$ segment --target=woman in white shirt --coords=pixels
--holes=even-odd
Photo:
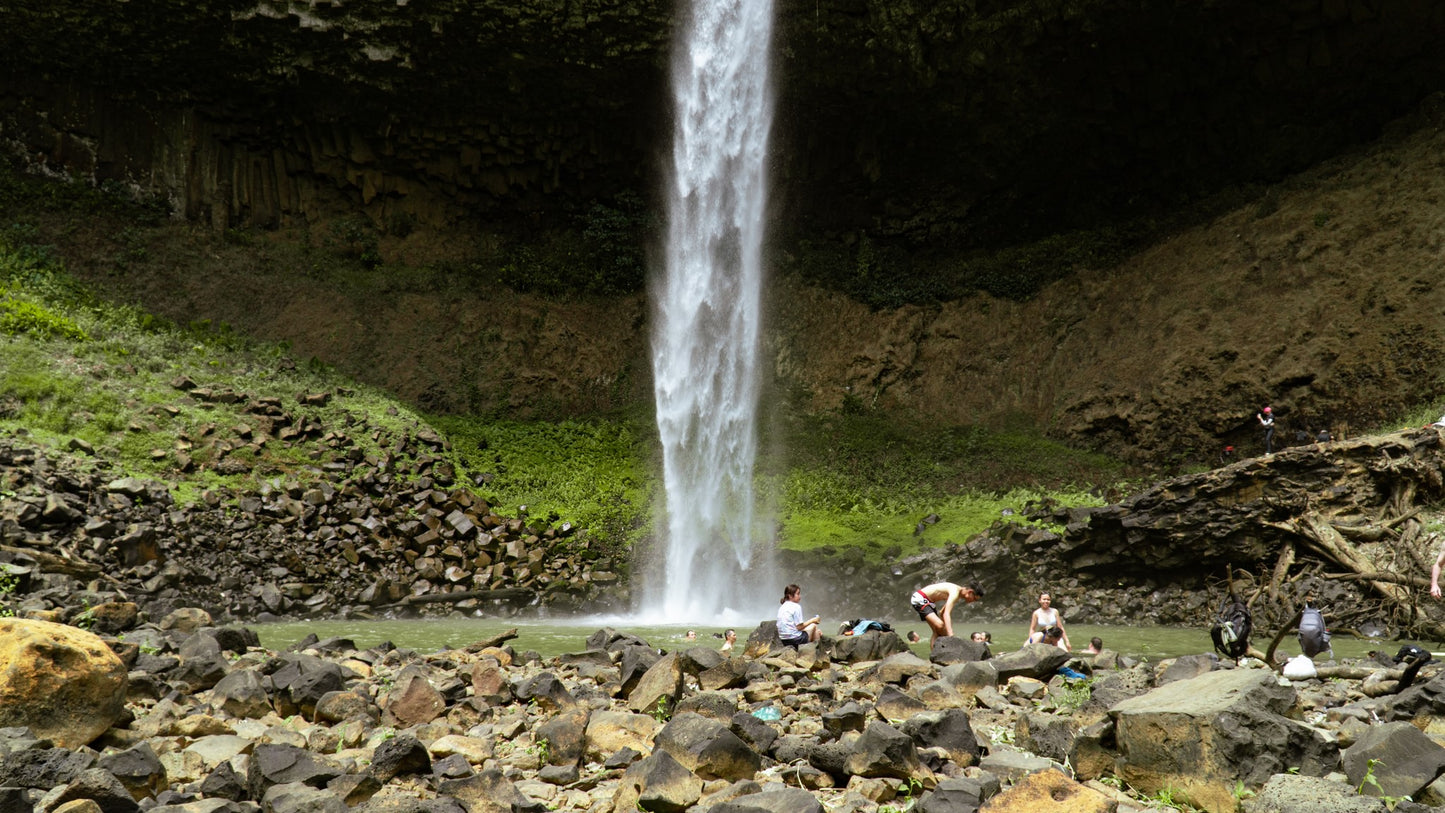
[[[777,630],[779,638],[785,646],[796,647],[806,643],[819,641],[821,635],[818,615],[804,621],[799,600],[801,596],[801,588],[796,584],[791,584],[786,587],[777,616]]]
[[[1061,613],[1051,606],[1051,596],[1048,592],[1040,594],[1038,599],[1040,607],[1032,612],[1028,638],[1025,643],[1033,643],[1043,640],[1042,631],[1055,626],[1061,632],[1061,639],[1057,644],[1066,651],[1071,649]]]

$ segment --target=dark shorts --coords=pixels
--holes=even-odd
[[[919,615],[920,619],[926,621],[928,615],[937,613],[936,605],[920,590],[916,590],[910,596],[910,605]]]
[[[810,642],[809,636],[806,634],[800,634],[794,637],[786,637],[780,636],[780,641],[786,646],[797,647]]]

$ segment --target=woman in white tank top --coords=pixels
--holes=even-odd
[[[1032,643],[1043,639],[1043,631],[1051,627],[1057,627],[1062,635],[1058,645],[1065,650],[1071,649],[1062,616],[1057,609],[1052,608],[1050,594],[1046,592],[1039,595],[1040,608],[1033,611],[1031,618],[1028,638],[1025,643]]]

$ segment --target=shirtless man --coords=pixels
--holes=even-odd
[[[924,622],[928,624],[932,631],[931,646],[940,636],[953,636],[951,615],[952,609],[961,598],[964,603],[971,603],[982,597],[982,592],[973,586],[961,586],[947,582],[941,582],[928,585],[917,590],[910,596],[910,604]]]

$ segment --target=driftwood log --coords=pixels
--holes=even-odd
[[[1436,536],[1422,533],[1421,512],[1445,502],[1445,434],[1438,428],[1427,427],[1351,440],[1288,448],[1270,457],[1241,460],[1224,467],[1163,482],[1117,504],[1097,508],[1057,510],[1048,518],[1066,528],[1059,545],[1069,567],[1111,578],[1148,572],[1154,579],[1213,588],[1202,573],[1221,574],[1229,567],[1253,573],[1258,589],[1249,597],[1259,627],[1261,618],[1281,618],[1293,613],[1299,591],[1292,584],[1307,576],[1357,585],[1363,591],[1367,614],[1351,612],[1357,620],[1384,619],[1406,636],[1445,642],[1445,604],[1428,599],[1429,570],[1436,557]],[[1328,606],[1322,608],[1332,625],[1341,619]]]

